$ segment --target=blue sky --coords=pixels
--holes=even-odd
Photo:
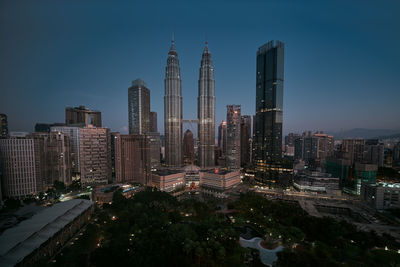
[[[242,104],[242,114],[255,114],[255,69],[257,48],[270,40],[282,40],[285,44],[284,122],[284,132],[310,130],[335,131],[360,127],[371,128],[400,129],[400,1],[311,1],[279,0],[233,1],[90,1],[0,1],[0,113],[8,114],[10,131],[32,131],[36,122],[64,122],[64,107],[82,105],[102,111],[103,124],[115,131],[124,131],[128,123],[127,90],[133,79],[142,78],[151,90],[151,108],[158,113],[159,129],[163,133],[163,81],[168,50],[173,31],[181,65],[184,118],[191,119],[197,116],[197,88],[201,55],[207,38],[215,66],[216,124],[226,118],[226,104]]]

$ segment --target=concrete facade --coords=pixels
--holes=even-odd
[[[111,160],[111,139],[110,130],[107,128],[100,128],[89,126],[90,127],[81,128],[79,137],[80,145],[79,158],[80,156],[80,174],[82,187],[90,185],[107,184],[109,180],[111,180],[112,175]]]

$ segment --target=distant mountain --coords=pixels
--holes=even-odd
[[[400,130],[386,129],[374,129],[354,128],[356,129],[347,130],[339,132],[327,132],[332,135],[333,135],[335,139],[355,138],[359,138],[370,139],[376,138],[380,139],[395,138],[400,136]]]

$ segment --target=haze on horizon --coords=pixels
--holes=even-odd
[[[133,79],[140,78],[145,81],[151,91],[151,109],[157,112],[159,131],[163,133],[163,105],[165,65],[173,31],[181,68],[184,120],[197,118],[197,94],[200,62],[205,40],[207,39],[215,68],[216,126],[226,118],[226,104],[242,104],[242,115],[255,115],[256,50],[270,40],[280,40],[285,43],[284,132],[310,130],[338,131],[355,128],[396,129],[400,131],[400,64],[400,22],[399,18],[400,2],[395,0],[381,1],[332,1],[328,3],[319,1],[270,0],[266,1],[149,1],[138,3],[119,1],[26,1],[0,1],[0,112],[8,115],[9,131],[32,131],[36,122],[64,122],[65,107],[83,105],[102,112],[103,125],[115,131],[126,132],[128,123],[128,89]]]

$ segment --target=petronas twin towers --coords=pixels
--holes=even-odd
[[[170,167],[180,167],[182,163],[182,91],[180,71],[178,56],[173,39],[168,56],[164,83],[165,87],[164,106],[165,154],[166,164]],[[215,107],[214,84],[214,69],[212,63],[211,55],[208,48],[207,42],[202,55],[198,88],[198,137],[199,141],[198,152],[199,167],[203,168],[214,167],[215,128]]]

